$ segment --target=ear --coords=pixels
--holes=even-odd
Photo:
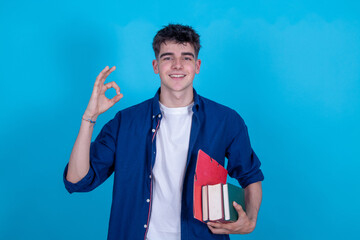
[[[158,74],[159,73],[158,66],[158,62],[156,59],[152,61],[153,69],[155,74]]]
[[[195,68],[196,72],[195,70],[196,74],[199,74],[200,71],[201,61],[200,59],[197,59],[195,63]]]

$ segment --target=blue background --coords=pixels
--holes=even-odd
[[[360,168],[359,128],[360,115],[360,7],[357,1],[221,1],[102,1],[0,1],[0,80],[1,127],[0,152],[0,239],[106,239],[111,200],[112,178],[94,191],[86,194],[68,194],[63,186],[62,174],[69,157],[81,123],[81,117],[87,105],[96,75],[107,65],[118,67],[107,81],[117,81],[125,97],[111,109],[99,117],[94,132],[94,138],[103,125],[114,116],[117,111],[152,97],[159,86],[159,77],[153,73],[151,63],[154,57],[151,46],[152,38],[161,27],[171,22],[191,25],[200,33],[203,47],[199,56],[202,60],[201,72],[193,81],[198,93],[235,109],[241,114],[248,126],[253,148],[261,159],[265,180],[263,184],[263,200],[256,229],[251,235],[230,237],[234,239],[353,239],[358,233],[360,209],[360,194],[357,173]],[[107,95],[114,96],[115,90]]]

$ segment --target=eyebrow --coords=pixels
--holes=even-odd
[[[191,57],[195,58],[195,55],[193,53],[189,52],[182,52],[181,55],[184,56],[184,55],[187,56],[185,55],[189,56],[193,56]],[[161,53],[160,58],[161,58],[165,56],[169,56],[167,55],[173,56],[174,54],[175,53],[167,52],[162,54]]]
[[[160,58],[165,57],[163,56],[173,55],[175,54],[168,52],[166,53],[164,53],[160,55]]]
[[[184,55],[193,56],[191,57],[195,58],[195,55],[193,53],[189,52],[184,52],[180,55]]]

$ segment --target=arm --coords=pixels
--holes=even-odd
[[[115,70],[115,66],[109,69],[109,67],[105,67],[100,73],[96,79],[91,97],[86,110],[85,111],[78,136],[73,147],[68,166],[68,171],[66,176],[66,180],[70,182],[75,183],[79,181],[86,175],[89,170],[90,166],[90,160],[89,156],[92,133],[93,133],[93,123],[85,120],[90,119],[93,121],[96,121],[97,117],[102,113],[106,111],[122,98],[124,96],[120,93],[120,89],[115,82],[104,83],[109,74]],[[105,95],[106,90],[111,88],[115,88],[117,95],[111,99],[108,99]]]
[[[246,215],[248,216],[249,220],[255,223],[254,228],[255,228],[257,217],[260,207],[262,199],[262,187],[261,182],[257,182],[247,186],[245,189],[245,197]],[[237,208],[239,214],[239,208]]]
[[[245,196],[246,214],[243,210],[241,206],[234,202],[234,206],[238,213],[238,221],[231,223],[222,223],[208,222],[208,226],[212,233],[217,234],[246,234],[250,233],[254,230],[256,225],[257,217],[261,202],[262,198],[262,189],[261,182],[257,182],[249,185],[245,188]]]

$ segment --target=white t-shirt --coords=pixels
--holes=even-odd
[[[170,108],[166,107],[160,103],[160,109],[163,116],[157,132],[156,141],[156,157],[154,166],[152,171],[153,191],[151,213],[147,238],[149,240],[181,240],[181,203],[184,177],[188,151],[190,134],[192,119],[192,109],[193,103],[185,107],[175,108]]]

